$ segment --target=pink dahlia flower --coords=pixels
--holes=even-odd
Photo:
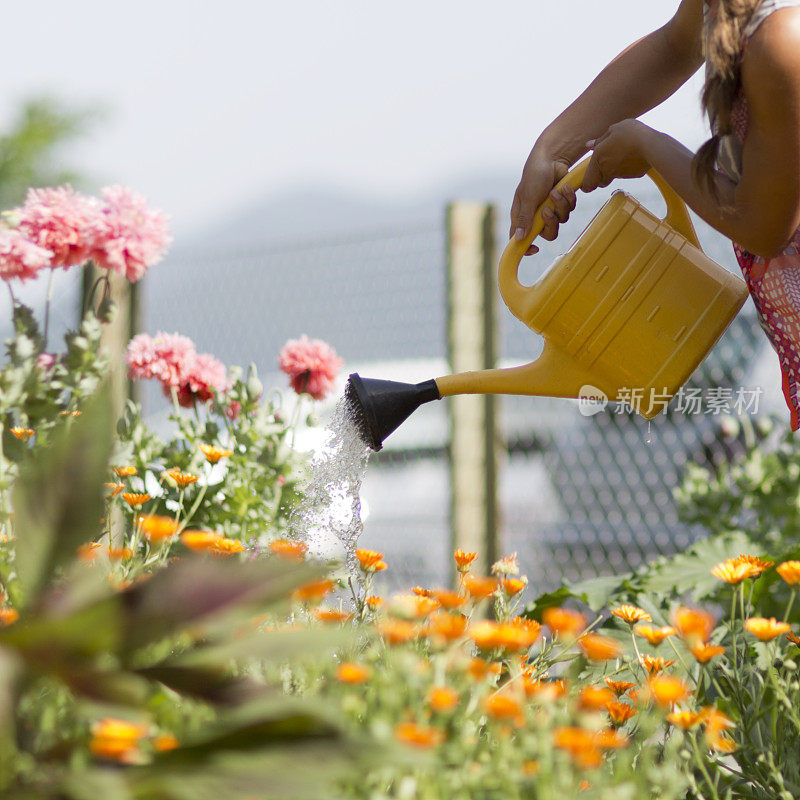
[[[43,352],[38,355],[37,362],[37,366],[43,373],[48,373],[56,363],[56,357],[54,354]]]
[[[18,218],[17,231],[36,244],[53,252],[51,266],[66,268],[82,264],[87,261],[96,238],[99,232],[102,219],[102,208],[97,200],[76,192],[69,186],[55,188],[29,189],[24,205],[15,211]]]
[[[98,267],[116,271],[124,275],[132,282],[138,281],[150,267],[161,261],[171,240],[168,230],[168,217],[160,211],[149,209],[144,198],[125,187],[118,185],[102,189],[102,218],[90,256]]]
[[[225,392],[228,388],[226,369],[222,363],[209,354],[197,354],[194,343],[186,336],[159,332],[154,338],[146,334],[138,334],[129,343],[126,356],[129,377],[135,379],[142,378],[159,380],[165,395],[169,397],[175,389],[179,404],[185,407],[192,407],[196,401],[205,402],[212,399],[214,392]]]
[[[39,246],[30,241],[17,231],[7,230],[0,230],[0,278],[7,281],[13,278],[18,278],[23,281],[35,276],[39,270],[50,266],[53,253],[49,250]]]
[[[339,370],[343,363],[331,346],[320,340],[310,340],[304,334],[300,339],[287,341],[279,354],[279,365],[281,370],[289,376],[292,388],[299,394],[306,393],[316,400],[322,400],[332,389]]]

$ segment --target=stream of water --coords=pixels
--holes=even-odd
[[[303,489],[303,500],[292,514],[290,525],[292,535],[306,543],[310,554],[323,558],[342,557],[355,581],[359,579],[358,563],[355,554],[358,540],[362,532],[360,491],[371,449],[361,440],[347,399],[343,396],[338,402],[326,430],[324,444],[311,460],[308,482]]]

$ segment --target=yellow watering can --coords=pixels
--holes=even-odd
[[[602,393],[611,401],[626,401],[647,420],[657,415],[695,370],[737,314],[748,294],[745,282],[706,256],[702,251],[684,202],[659,175],[653,171],[648,173],[666,201],[667,216],[661,221],[630,196],[619,191],[604,205],[567,254],[559,258],[532,287],[520,284],[517,271],[524,253],[543,228],[542,212],[549,200],[537,211],[527,241],[510,240],[500,259],[498,281],[501,294],[512,314],[545,338],[544,350],[536,361],[521,367],[459,373],[414,385],[350,376],[345,395],[362,438],[373,450],[422,403],[456,394],[511,394],[579,398],[591,389],[592,395]],[[589,162],[586,158],[557,185],[580,188]]]

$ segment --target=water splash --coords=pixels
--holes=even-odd
[[[360,492],[371,450],[360,438],[353,410],[344,395],[337,403],[325,432],[324,444],[311,460],[309,479],[303,488],[301,501],[290,517],[290,530],[293,536],[308,544],[310,554],[325,558],[342,556],[351,574],[356,579],[359,574],[355,553],[358,540],[363,531]]]

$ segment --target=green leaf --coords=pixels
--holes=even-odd
[[[565,586],[563,586],[552,592],[546,593],[540,596],[534,601],[527,605],[521,616],[540,621],[543,613],[548,608],[561,606],[565,602],[570,599],[584,599]]]
[[[57,570],[73,559],[77,548],[94,537],[104,506],[102,487],[111,448],[111,411],[107,389],[102,389],[74,424],[58,430],[49,449],[36,459],[28,462],[21,471],[12,496],[17,532],[16,565],[22,596],[19,601],[23,609],[32,604],[43,587],[52,580]]]

